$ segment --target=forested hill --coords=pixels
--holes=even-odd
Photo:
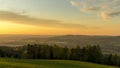
[[[100,45],[100,46],[105,53],[118,53],[120,48],[120,36],[97,36],[81,35],[71,35],[55,36],[50,36],[34,35],[0,35],[0,45],[3,46],[20,46],[25,45],[29,43],[38,43],[43,44],[41,43],[45,44],[43,43],[52,44],[50,45],[56,44],[60,46],[74,47],[80,45],[78,46],[83,47],[87,45]]]
[[[120,50],[120,36],[94,36],[80,35],[65,35],[63,36],[58,36],[44,39],[45,42],[49,42],[50,44],[54,43],[58,44],[62,45],[61,44],[69,47],[73,47],[78,45],[82,47],[86,46],[87,45],[100,45],[103,51],[107,53],[109,52],[110,53],[114,53],[118,52],[116,53],[120,52],[119,48]]]

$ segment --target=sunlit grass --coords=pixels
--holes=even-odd
[[[28,59],[30,60],[24,59],[14,59],[0,58],[0,68],[117,68],[115,67],[109,66],[96,64],[84,62],[77,61],[63,60],[36,60]]]

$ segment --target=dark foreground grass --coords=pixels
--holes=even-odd
[[[26,59],[12,59],[4,58],[0,58],[0,68],[118,68],[116,67],[115,67],[103,65],[96,64],[84,62],[77,61],[63,60],[34,60],[28,59],[30,60]]]

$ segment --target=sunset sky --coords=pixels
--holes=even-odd
[[[90,35],[120,35],[120,0],[0,0],[0,34],[23,34],[42,35],[60,35],[71,34]]]

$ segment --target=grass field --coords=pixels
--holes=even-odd
[[[20,59],[12,59],[0,58],[0,68],[118,68],[116,67],[109,66],[103,65],[95,64],[84,62],[76,61],[62,60],[34,60]]]

